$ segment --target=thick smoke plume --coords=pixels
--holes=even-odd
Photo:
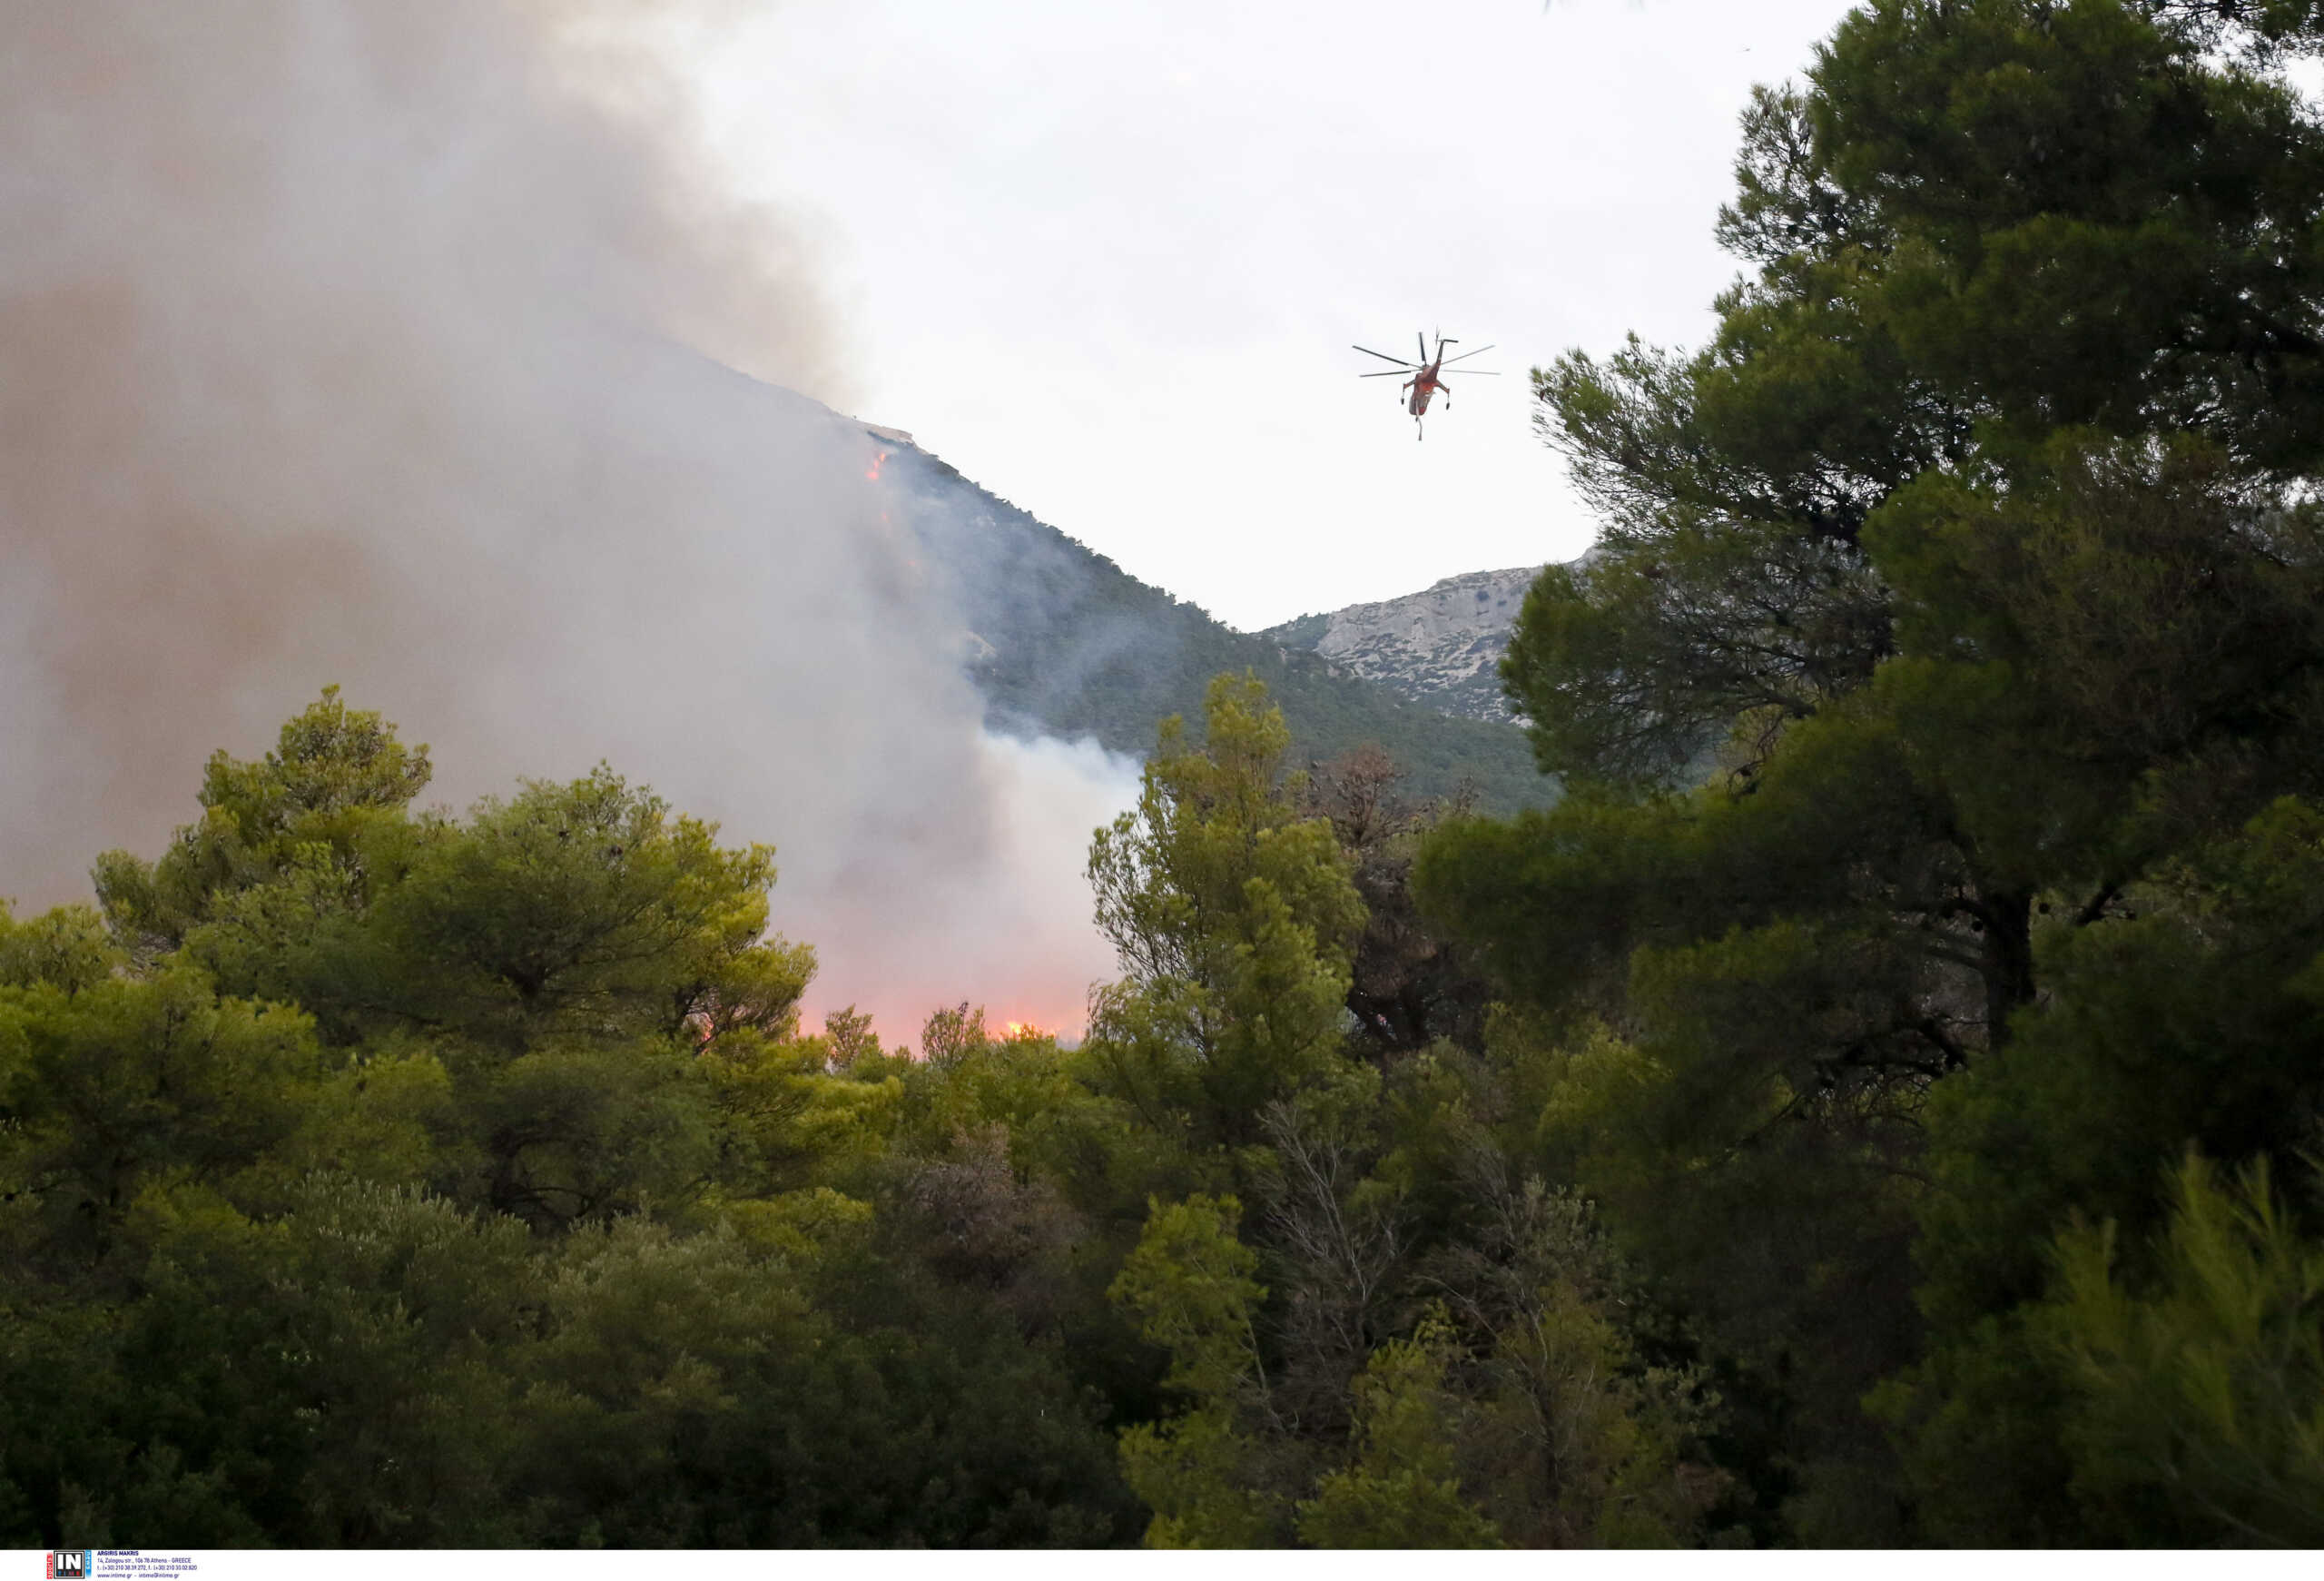
[[[743,838],[779,846],[778,924],[819,946],[822,1005],[860,1001],[896,1033],[940,1002],[987,998],[997,1013],[1068,1022],[1109,957],[1090,934],[1078,869],[1088,830],[1122,795],[1118,766],[1068,749],[994,742],[958,666],[961,637],[866,484],[863,433],[775,384],[843,400],[829,324],[799,237],[704,185],[674,79],[628,35],[668,9],[494,0],[30,0],[0,16],[0,893],[34,904],[85,894],[85,864],[108,845],[155,853],[217,746],[248,757],[329,681],[432,745],[445,801],[582,773],[601,758]]]

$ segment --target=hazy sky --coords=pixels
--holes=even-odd
[[[1737,270],[1709,242],[1750,85],[1793,76],[1847,8],[1846,0],[791,0],[697,47],[709,126],[738,183],[807,222],[849,345],[848,387],[825,392],[871,420],[906,429],[970,477],[1155,582],[1243,628],[1415,589],[1452,573],[1574,556],[1591,527],[1531,430],[1528,370],[1571,346],[1610,350],[1630,329],[1667,343],[1700,341],[1711,297]],[[1500,345],[1473,363],[1503,374],[1463,380],[1417,444],[1392,379],[1357,380],[1376,367],[1350,343],[1401,354],[1438,327],[1471,346]]]

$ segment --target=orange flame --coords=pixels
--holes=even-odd
[[[884,463],[894,452],[884,450],[879,450],[874,453],[865,474],[867,480],[876,482],[881,481],[881,470]]]
[[[1003,1023],[1003,1041],[1016,1041],[1048,1036],[1046,1030],[1030,1022],[1011,1020]]]

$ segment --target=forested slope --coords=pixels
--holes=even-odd
[[[1118,752],[1141,753],[1150,747],[1155,721],[1172,714],[1198,716],[1206,683],[1220,672],[1250,670],[1266,684],[1285,712],[1298,760],[1327,760],[1368,742],[1383,746],[1405,766],[1415,793],[1443,796],[1468,782],[1483,805],[1507,810],[1546,803],[1553,792],[1532,769],[1521,736],[1508,725],[1453,717],[1334,669],[1319,657],[1226,627],[1196,607],[1131,578],[1110,560],[964,479],[950,466],[892,434],[872,433],[882,488],[900,520],[909,524],[949,583],[969,627],[985,646],[970,654],[970,669],[999,728],[1093,737]]]

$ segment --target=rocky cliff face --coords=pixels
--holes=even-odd
[[[1442,580],[1424,590],[1388,601],[1354,605],[1328,614],[1306,616],[1258,634],[1290,651],[1313,652],[1342,674],[1381,685],[1406,699],[1462,717],[1502,723],[1514,720],[1502,692],[1498,667],[1525,593],[1541,567],[1466,573]]]

